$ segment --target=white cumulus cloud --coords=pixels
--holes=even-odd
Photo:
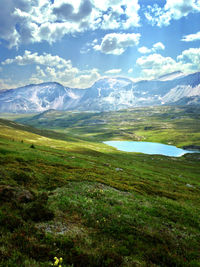
[[[15,63],[18,65],[38,64],[49,66],[56,66],[57,68],[61,68],[66,67],[70,68],[72,67],[71,62],[70,60],[66,60],[56,55],[55,56],[47,53],[44,53],[40,55],[36,52],[37,53],[31,53],[30,51],[26,50],[25,49],[24,55],[21,56],[19,55],[12,59],[7,59],[1,63],[3,64],[1,65],[7,65]]]
[[[121,55],[121,54],[125,52],[125,50],[129,47],[135,46],[139,44],[140,36],[140,34],[138,33],[112,33],[104,36],[100,45],[95,45],[93,48],[96,50],[100,51],[105,54]]]
[[[160,50],[164,50],[165,49],[165,45],[164,47],[163,43],[159,42],[157,44],[156,42],[153,46],[152,50],[156,51]]]
[[[65,21],[71,21],[78,22],[89,16],[92,11],[92,2],[91,4],[90,0],[85,0],[81,2],[80,1],[75,1],[76,3],[71,2],[73,1],[60,1],[56,0],[54,3],[53,8],[53,13],[57,18],[58,19],[62,19]],[[78,8],[77,6],[75,6],[77,2],[79,2]]]
[[[139,48],[138,47],[138,52],[140,52],[142,54],[146,54],[151,53],[152,50],[144,46]]]
[[[140,52],[142,54],[148,54],[152,52],[156,52],[160,50],[164,50],[165,48],[164,44],[160,42],[156,43],[155,43],[151,49],[148,48],[144,46],[139,48],[138,47],[138,52]]]
[[[136,62],[137,66],[141,68],[141,71],[142,77],[152,78],[156,78],[162,75],[174,72],[175,71],[181,71],[184,73],[190,73],[198,71],[200,71],[200,48],[191,48],[187,50],[185,50],[180,54],[182,55],[178,55],[176,59],[170,58],[172,57],[165,57],[161,55],[156,53],[138,58]]]
[[[140,26],[139,25],[140,18],[138,14],[140,7],[137,0],[128,0],[123,3],[117,0],[100,1],[98,0],[78,0],[74,1],[70,0],[56,0],[52,1],[48,0],[0,0],[0,38],[7,42],[8,47],[18,47],[22,44],[32,43],[45,41],[52,43],[63,38],[65,35],[83,32],[87,30],[104,29],[127,29]]]
[[[71,81],[71,82],[73,85],[73,87],[81,88],[85,88],[94,85],[92,84],[100,78],[100,75],[97,68],[96,70],[95,68],[88,71],[84,71],[80,72],[80,74],[74,77]]]
[[[193,13],[200,12],[200,1],[198,0],[170,0],[166,0],[166,3],[163,8],[159,7],[156,3],[152,6],[147,6],[147,10],[145,13],[145,15],[147,19],[152,25],[156,25],[160,27],[162,26],[166,26],[170,24],[171,20],[177,20],[188,15],[188,14]]]
[[[108,70],[104,73],[109,74],[118,74],[123,70],[119,69],[111,69],[109,70]]]
[[[185,35],[181,40],[186,42],[190,42],[200,40],[200,31],[194,34]]]
[[[100,13],[98,17],[100,18],[99,23],[101,24],[101,28],[106,29],[115,29],[120,28],[127,29],[131,27],[138,27],[140,22],[140,16],[139,18],[138,12],[140,8],[139,1],[137,0],[125,0],[127,1],[113,0],[102,1],[96,0],[92,0],[93,5],[94,5],[96,10]],[[123,15],[123,20],[122,18]]]
[[[79,69],[73,66],[70,60],[66,60],[58,55],[53,55],[46,53],[41,54],[33,53],[29,51],[25,51],[23,56],[19,55],[14,58],[7,59],[1,63],[3,69],[6,65],[8,69],[10,65],[16,64],[21,67],[22,71],[26,66],[30,66],[35,67],[35,71],[32,72],[31,76],[20,82],[15,84],[15,87],[32,83],[38,83],[51,81],[56,82],[62,83],[63,85],[71,87],[84,88],[91,86],[96,80],[100,78],[99,70],[94,68],[89,70]],[[12,88],[13,86],[10,81],[5,80],[1,80],[1,84],[2,88]],[[14,78],[15,73],[12,73]]]
[[[130,68],[128,71],[129,75],[131,73],[133,73],[133,68]]]
[[[177,57],[177,59],[180,63],[185,64],[191,64],[191,68],[197,71],[200,71],[200,48],[191,48],[187,50],[184,50],[182,53],[182,54]]]
[[[142,74],[143,77],[152,78],[156,78],[162,75],[173,72],[174,71],[181,70],[182,68],[181,64],[177,63],[175,60],[170,57],[163,57],[162,55],[158,54],[150,54],[152,55],[142,57],[137,59],[136,64],[141,68]]]

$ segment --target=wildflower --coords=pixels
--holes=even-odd
[[[63,259],[61,258],[58,259],[57,257],[54,257],[54,264],[51,265],[55,266],[62,267],[61,262],[62,264]]]
[[[55,263],[54,261],[54,266],[58,266],[59,260],[57,257],[54,257]]]

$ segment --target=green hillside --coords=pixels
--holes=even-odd
[[[199,178],[200,168],[199,162],[200,154],[187,154],[179,158],[122,152],[101,143],[100,141],[117,139],[155,141],[161,141],[165,143],[175,143],[180,146],[187,145],[200,145],[199,126],[199,111],[187,108],[158,108],[139,109],[107,113],[83,113],[57,112],[53,111],[24,118],[17,118],[18,122],[26,122],[33,126],[24,125],[4,119],[0,119],[0,211],[0,266],[32,266],[51,266],[54,256],[63,258],[62,267],[67,266],[184,266],[200,266],[200,182]]]

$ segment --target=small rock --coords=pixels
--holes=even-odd
[[[186,185],[187,187],[191,188],[195,187],[193,185],[187,184]]]
[[[102,165],[110,167],[111,165],[107,163],[105,163]]]
[[[115,168],[116,171],[123,171],[123,169],[119,168]]]

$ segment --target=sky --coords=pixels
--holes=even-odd
[[[88,88],[97,80],[104,77],[126,77],[136,81],[144,79],[156,79],[161,76],[176,71],[180,71],[186,74],[200,71],[200,0],[99,0],[0,0],[0,89],[14,88],[30,84],[36,84],[44,82],[58,82],[66,86],[74,88]]]

